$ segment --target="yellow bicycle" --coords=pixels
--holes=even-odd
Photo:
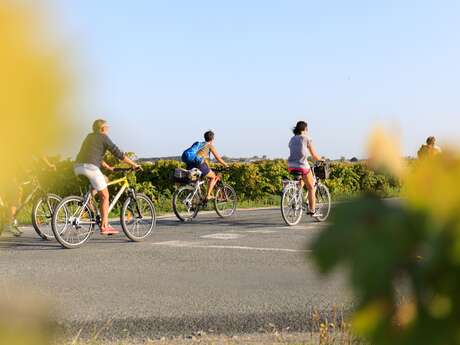
[[[98,209],[95,205],[91,185],[84,196],[70,196],[63,199],[56,208],[52,220],[52,229],[56,239],[64,248],[75,248],[80,246],[86,242],[91,236],[96,225],[100,226],[101,218]],[[120,220],[123,231],[130,240],[136,242],[141,241],[148,237],[156,227],[156,214],[154,205],[152,201],[148,196],[136,192],[129,184],[127,176],[109,182],[108,185],[120,185],[121,187],[110,204],[109,209],[109,215],[124,194],[126,198],[122,205],[120,213]],[[131,169],[115,169],[115,171],[131,171]]]

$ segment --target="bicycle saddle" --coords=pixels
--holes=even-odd
[[[294,171],[290,172],[290,174],[292,177],[294,179],[298,181],[302,179],[303,175],[302,172],[297,171]]]

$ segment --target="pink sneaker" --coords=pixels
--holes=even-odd
[[[101,235],[111,235],[118,234],[119,232],[119,231],[110,226],[108,226],[106,227],[101,229]]]

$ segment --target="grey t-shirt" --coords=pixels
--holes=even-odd
[[[100,168],[106,151],[110,152],[118,159],[123,161],[124,154],[110,139],[107,135],[100,133],[90,133],[85,139],[77,156],[76,161],[77,164],[91,164],[96,166]]]
[[[308,136],[304,135],[294,135],[290,140],[289,144],[290,154],[288,160],[288,168],[304,168],[308,169],[310,166],[307,159],[309,154],[307,149],[310,147],[312,140]]]

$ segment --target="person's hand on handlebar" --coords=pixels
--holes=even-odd
[[[114,172],[115,169],[107,163],[104,161],[103,160],[102,164],[101,164],[103,168],[111,172]]]

